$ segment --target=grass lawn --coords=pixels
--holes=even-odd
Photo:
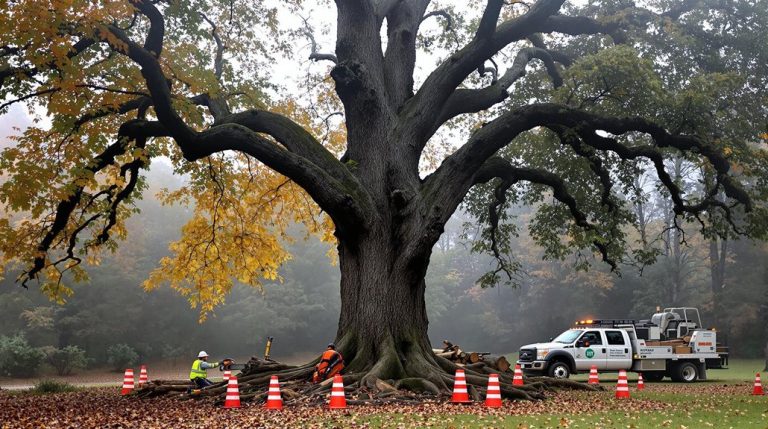
[[[752,384],[756,372],[761,372],[764,362],[760,360],[733,360],[728,370],[708,370],[709,381],[690,384],[682,384],[669,382],[647,383],[645,391],[637,391],[634,382],[630,381],[632,398],[628,400],[615,400],[613,389],[617,374],[602,374],[600,378],[607,392],[561,392],[538,408],[531,409],[525,404],[505,401],[504,408],[499,411],[488,411],[476,405],[463,414],[459,409],[453,414],[447,415],[420,413],[372,415],[362,420],[374,427],[512,428],[522,429],[567,428],[599,429],[615,428],[633,429],[656,428],[694,429],[705,428],[747,428],[768,429],[768,396],[751,396]],[[574,379],[586,381],[586,375],[579,375]],[[636,374],[630,374],[630,380],[636,380]],[[336,422],[344,426],[343,419]]]
[[[707,371],[708,382],[720,382],[729,383],[753,381],[756,373],[763,371],[765,361],[758,359],[742,359],[731,361],[728,369],[712,369]],[[613,381],[617,381],[617,373],[608,373],[600,376],[600,380]],[[587,381],[589,374],[580,374],[572,377],[573,380],[582,381]],[[628,379],[632,381],[637,379],[637,374],[629,372]],[[665,381],[676,385],[678,383],[671,383],[668,378]],[[764,381],[768,381],[767,377]]]
[[[560,428],[604,429],[613,428],[631,429],[660,428],[690,429],[707,428],[768,428],[768,398],[743,395],[714,395],[709,392],[676,394],[648,391],[640,393],[633,392],[633,398],[625,401],[621,410],[579,413],[581,404],[614,401],[611,393],[569,395],[569,401],[564,404],[559,402],[549,413],[530,415],[505,415],[501,413],[475,414],[461,414],[446,416],[427,416],[408,414],[373,415],[368,421],[372,427],[417,427],[470,428],[506,428],[529,429]],[[659,401],[668,404],[668,408],[647,410],[643,408],[647,401]],[[514,403],[504,405],[514,409]]]

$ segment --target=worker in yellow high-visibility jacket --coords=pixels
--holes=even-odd
[[[197,359],[193,362],[190,374],[190,379],[199,390],[214,383],[207,379],[207,369],[219,367],[219,362],[209,363],[207,362],[209,355],[204,351],[200,351]]]

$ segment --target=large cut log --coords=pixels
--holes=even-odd
[[[437,356],[445,358],[453,362],[467,365],[482,362],[484,356],[491,354],[487,352],[463,352],[457,345],[451,350],[433,349],[433,353]]]
[[[241,371],[241,375],[261,374],[259,373],[280,371],[284,370],[297,368],[296,366],[286,365],[276,361],[262,359],[254,356],[246,363],[245,368]]]
[[[492,354],[488,352],[468,352],[468,362],[471,363],[475,363],[483,361],[484,357]]]
[[[487,355],[486,356],[482,356],[482,360],[489,366],[499,371],[504,372],[508,371],[511,366],[509,362],[504,355]]]
[[[445,352],[441,351],[438,352],[434,354],[437,356],[442,357],[453,361],[456,357],[456,352],[452,351]]]

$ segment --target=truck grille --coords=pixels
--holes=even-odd
[[[536,349],[534,348],[530,348],[528,349],[520,349],[519,356],[519,361],[524,362],[533,362],[536,358]]]

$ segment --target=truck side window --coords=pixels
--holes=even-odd
[[[589,342],[590,346],[595,345],[602,345],[602,339],[599,331],[589,331],[584,333],[580,340],[583,342]]]
[[[608,344],[609,345],[625,345],[625,341],[622,332],[618,331],[607,331],[605,332]]]

